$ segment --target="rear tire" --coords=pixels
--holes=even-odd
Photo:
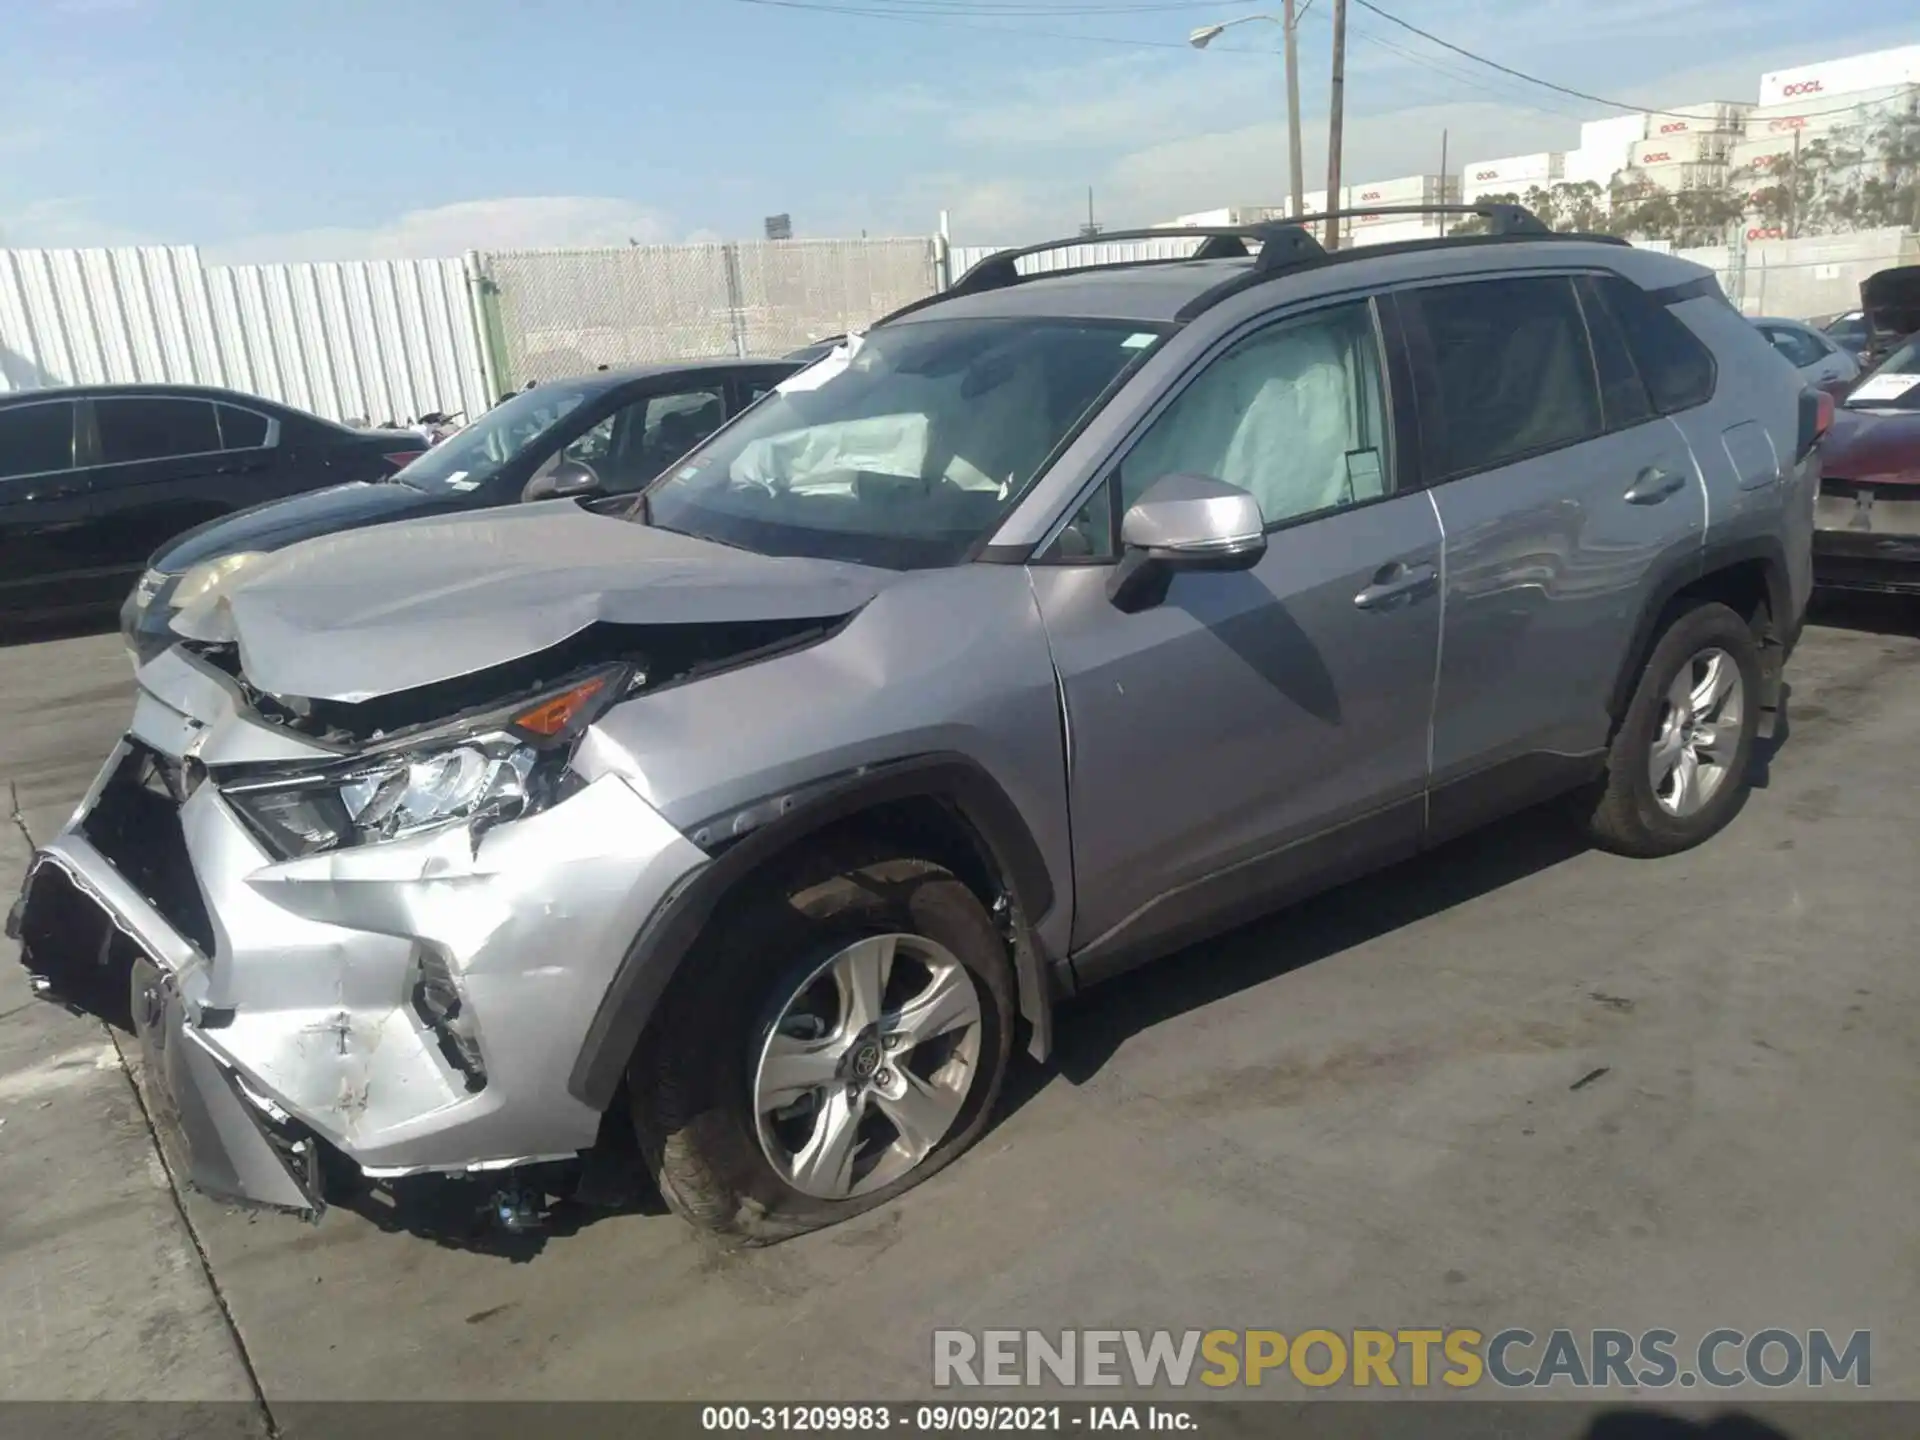
[[[802,858],[729,903],[687,959],[629,1066],[629,1086],[638,1145],[669,1206],[689,1222],[734,1244],[767,1244],[850,1218],[919,1185],[969,1148],[988,1127],[1009,1062],[1017,999],[1008,947],[979,898],[934,862],[869,847],[842,847]]]
[[[1701,843],[1722,828],[1744,802],[1764,691],[1759,645],[1748,623],[1723,603],[1703,602],[1673,618],[1655,644],[1610,747],[1606,778],[1584,801],[1584,828],[1596,846],[1622,855],[1649,858],[1673,854]]]

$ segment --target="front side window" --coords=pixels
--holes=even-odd
[[[1436,481],[1493,468],[1602,434],[1602,407],[1591,345],[1571,280],[1563,277],[1527,277],[1438,286],[1409,293],[1425,324],[1437,394],[1422,403],[1422,430],[1427,431],[1427,404],[1434,406],[1438,453],[1431,456]]]
[[[396,481],[431,494],[456,494],[475,491],[496,477],[507,464],[553,438],[553,432],[575,409],[604,393],[604,388],[553,384],[522,392],[492,409],[442,443],[429,449],[393,476]]]
[[[223,448],[212,402],[202,400],[156,397],[119,397],[94,400],[94,410],[102,463],[111,464],[217,453]]]
[[[74,467],[74,404],[70,401],[19,404],[0,409],[0,479],[65,471]]]
[[[1052,454],[1119,379],[1160,341],[1161,330],[1134,324],[1060,318],[1010,318],[912,321],[877,328],[848,351],[797,374],[648,489],[634,519],[762,553],[839,559],[894,568],[926,568],[956,563],[1009,512]]]
[[[1122,510],[1132,505],[1159,479],[1174,474],[1201,474],[1245,489],[1255,497],[1269,526],[1322,511],[1350,506],[1381,496],[1390,487],[1385,390],[1371,306],[1364,302],[1323,310],[1268,326],[1240,341],[1210,363],[1154,422],[1123,459],[1120,470]]]
[[[636,400],[606,416],[565,448],[560,459],[590,468],[599,477],[603,494],[619,494],[636,492],[721,425],[725,418],[724,393],[718,386],[689,391],[650,395]]]

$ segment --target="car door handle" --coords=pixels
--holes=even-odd
[[[1430,564],[1412,566],[1396,563],[1380,569],[1370,584],[1355,596],[1353,602],[1356,607],[1365,610],[1382,609],[1401,597],[1412,597],[1433,585],[1437,579],[1437,570]]]
[[[1686,477],[1679,473],[1650,466],[1640,472],[1634,483],[1623,496],[1628,503],[1640,505],[1657,504],[1676,493],[1686,485]]]

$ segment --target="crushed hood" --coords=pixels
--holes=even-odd
[[[232,586],[176,616],[175,629],[193,640],[238,643],[242,669],[251,684],[269,694],[354,703],[455,678],[549,649],[594,624],[661,625],[839,618],[856,610],[896,577],[895,573],[831,561],[764,556],[590,512],[563,500],[381,526],[300,542],[245,571]]]

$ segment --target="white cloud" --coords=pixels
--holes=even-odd
[[[616,245],[664,243],[678,238],[669,219],[657,210],[620,198],[584,196],[528,196],[465,201],[404,213],[389,223],[366,227],[332,227],[254,235],[203,246],[204,258],[213,263],[256,263],[377,258],[428,258],[456,256],[466,250]]]
[[[940,172],[915,175],[879,211],[896,229],[923,230],[940,209],[948,210],[957,243],[1014,243],[1071,232],[1085,218],[1086,188],[1093,187],[1097,217],[1111,228],[1149,224],[1178,214],[1230,205],[1278,203],[1287,190],[1287,145],[1278,57],[1152,55],[1012,75],[998,89],[944,102],[918,88],[904,102],[935,125],[948,161]],[[1443,130],[1452,173],[1472,160],[1577,146],[1580,121],[1620,113],[1605,106],[1525,84],[1434,48],[1364,12],[1356,12],[1343,143],[1343,180],[1350,183],[1438,171]],[[1711,62],[1661,74],[1633,66],[1515,64],[1563,77],[1575,88],[1649,107],[1755,96],[1760,73],[1813,58],[1868,51],[1902,38],[1873,32],[1835,39],[1811,52],[1803,39],[1771,44],[1750,40],[1707,0],[1626,0],[1608,8],[1567,0],[1520,8],[1496,1],[1450,11],[1442,32],[1460,44],[1506,57],[1542,53],[1546,35],[1577,44],[1655,33],[1679,56],[1712,55]],[[1303,54],[1305,191],[1325,187],[1327,130],[1318,60]],[[1749,25],[1748,36],[1781,33]],[[844,202],[842,212],[872,216]],[[892,96],[873,108],[892,111]]]

